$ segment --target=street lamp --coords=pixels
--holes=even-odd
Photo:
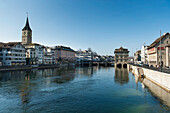
[[[160,31],[160,71],[162,71],[162,57],[161,48],[162,50],[161,46],[162,42],[161,41],[161,29]]]

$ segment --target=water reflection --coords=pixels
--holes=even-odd
[[[100,68],[97,66],[90,66],[92,67],[80,68],[80,67],[76,69],[76,73],[78,74],[87,76],[92,77],[92,75],[96,73],[96,70],[97,72]]]
[[[159,101],[164,103],[165,104],[169,107],[170,107],[170,93],[169,93],[160,87],[149,80],[145,78],[144,79],[136,76],[134,75],[135,76],[135,80],[137,88],[138,88],[138,83],[140,82],[142,86],[142,88],[144,88],[146,94],[146,87],[148,91],[157,99],[159,99]]]
[[[117,83],[121,85],[125,84],[129,82],[129,75],[128,77],[129,73],[128,70],[124,68],[115,68],[115,76],[114,77],[115,83]]]
[[[67,68],[49,69],[39,69],[27,71],[12,71],[4,72],[0,73],[0,112],[16,112],[14,113],[23,112],[44,112],[73,113],[78,112],[78,113],[101,112],[105,113],[116,112],[126,113],[129,112],[151,113],[156,111],[160,111],[165,112],[169,110],[162,106],[166,105],[165,104],[169,105],[170,99],[169,94],[161,90],[147,81],[141,79],[136,77],[129,73],[127,69],[119,69],[99,67],[73,68],[65,67]],[[145,93],[139,84],[137,89],[131,86],[134,85],[141,83],[137,81],[141,81],[145,86]],[[115,72],[114,79],[113,78],[113,72]],[[120,84],[115,86],[115,83]],[[120,86],[120,85],[124,85],[124,87]],[[157,99],[160,98],[160,100]]]
[[[28,104],[29,103],[30,95],[30,85],[29,87],[30,83],[26,83],[22,85],[19,91],[20,91],[20,96],[23,104]]]
[[[59,83],[65,83],[74,79],[75,77],[75,75],[63,75],[65,76],[61,76],[54,79],[54,82]]]
[[[22,81],[27,80],[34,79],[42,77],[51,77],[58,76],[62,76],[69,72],[70,74],[75,73],[75,68],[73,67],[65,67],[67,68],[62,68],[46,69],[37,69],[33,70],[19,71],[10,71],[0,72],[0,81],[17,81],[24,80]]]
[[[144,79],[143,82],[143,83],[145,86],[146,88],[147,86],[148,91],[155,97],[158,99],[163,100],[160,102],[162,102],[168,106],[170,107],[170,93],[169,93],[161,88],[161,87],[158,86],[149,80],[148,79]]]

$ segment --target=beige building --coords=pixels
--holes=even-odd
[[[166,66],[170,66],[169,56],[169,52],[170,38],[170,34],[168,33],[167,33],[162,36],[158,38],[149,46],[148,47],[148,57],[149,65],[153,65],[155,67],[159,65]]]
[[[126,68],[127,66],[128,61],[129,53],[128,49],[124,49],[123,47],[118,48],[120,49],[115,49],[114,53],[115,55],[115,67],[121,67],[119,68],[123,67]]]
[[[166,46],[166,67],[170,67],[170,44]]]

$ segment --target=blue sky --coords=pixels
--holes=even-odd
[[[82,50],[86,49],[90,47],[99,54],[106,55],[113,55],[114,49],[122,46],[129,49],[131,51],[130,55],[138,49],[140,49],[143,43],[150,44],[160,35],[160,28],[164,32],[170,32],[170,1],[166,0],[0,0],[0,42],[21,41],[21,31],[25,24],[26,18],[26,12],[29,12],[29,17],[30,25],[33,31],[33,42],[38,43],[49,46],[62,45],[69,46],[76,50],[81,48]]]

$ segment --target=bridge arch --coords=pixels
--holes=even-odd
[[[117,65],[118,68],[122,68],[122,64],[120,63],[118,64]]]
[[[127,64],[123,64],[123,68],[127,68]]]

